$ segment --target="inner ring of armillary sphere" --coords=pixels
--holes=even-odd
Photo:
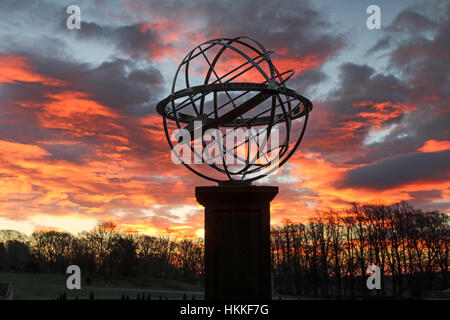
[[[254,92],[259,94],[249,100],[250,104],[247,106],[239,106],[234,115],[232,110],[230,116],[218,123],[214,123],[218,118],[216,105],[214,108],[215,117],[204,119],[201,120],[207,123],[211,123],[213,127],[232,127],[265,125],[277,123],[281,119],[288,119],[293,120],[301,117],[308,113],[312,110],[312,103],[307,99],[293,90],[283,87],[274,87],[266,84],[248,83],[223,83],[221,84],[210,84],[191,87],[177,91],[158,103],[157,108],[157,112],[167,118],[177,122],[186,123],[191,123],[196,120],[199,120],[197,116],[180,112],[178,111],[174,101],[184,97],[189,97],[193,100],[195,96],[201,94],[202,99],[211,93],[239,91]],[[283,111],[282,113],[274,114],[274,106],[261,113],[263,114],[272,111],[270,116],[263,116],[248,118],[237,118],[242,114],[248,111],[265,99],[280,95],[286,96],[287,102],[279,99],[279,105]],[[192,103],[188,100],[185,106],[189,106]],[[172,109],[169,107],[169,103],[172,103]],[[299,108],[301,103],[304,108]],[[289,108],[284,108],[285,104]],[[291,102],[294,106],[292,109]],[[253,98],[253,103],[250,102]]]

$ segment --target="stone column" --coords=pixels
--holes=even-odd
[[[206,300],[245,299],[271,299],[271,266],[270,243],[270,202],[278,192],[278,187],[270,186],[235,185],[220,185],[218,186],[206,186],[196,187],[195,192],[197,201],[205,207],[205,296]]]

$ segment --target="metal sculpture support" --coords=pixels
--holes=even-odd
[[[170,95],[158,103],[157,111],[163,118],[165,134],[172,151],[172,157],[200,177],[219,183],[219,186],[196,187],[196,198],[205,208],[205,293],[207,299],[269,299],[271,294],[270,275],[270,202],[278,192],[278,187],[256,186],[250,184],[275,172],[293,155],[304,135],[309,116],[313,106],[309,100],[285,85],[294,74],[293,70],[279,72],[272,62],[271,55],[275,52],[266,50],[258,41],[245,37],[231,38],[223,38],[207,41],[191,50],[182,61],[175,73]],[[243,138],[236,141],[235,136]]]

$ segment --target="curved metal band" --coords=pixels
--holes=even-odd
[[[200,94],[204,95],[215,92],[236,91],[247,91],[266,92],[274,95],[281,94],[299,100],[305,108],[300,112],[293,114],[291,119],[297,119],[312,111],[313,106],[310,100],[297,93],[296,91],[286,88],[279,88],[275,89],[265,84],[251,83],[221,83],[219,84],[212,84],[196,86],[180,90],[160,101],[157,106],[156,109],[159,114],[173,121],[179,121],[183,123],[189,123],[197,119],[195,116],[179,112],[178,112],[176,117],[166,112],[165,108],[167,104],[179,98]],[[251,121],[252,122],[245,125],[264,125],[269,123],[271,116],[260,117]],[[238,123],[229,122],[231,123],[227,125],[231,127],[238,125]],[[284,114],[276,114],[275,117],[282,117]],[[250,119],[241,119],[240,122],[244,122]],[[209,118],[206,120],[214,120],[214,118]]]

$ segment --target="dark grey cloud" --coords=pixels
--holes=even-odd
[[[335,185],[340,188],[350,187],[354,188],[385,189],[395,187],[414,182],[426,181],[433,182],[441,182],[450,180],[450,150],[445,151],[422,153],[414,153],[403,155],[354,169],[348,172],[343,179]]]
[[[288,87],[298,91],[303,95],[307,96],[315,90],[319,84],[327,79],[327,76],[321,69],[315,68],[313,69],[309,69],[304,72],[300,73],[299,75],[288,82]]]
[[[450,65],[447,60],[450,55],[450,6],[447,2],[443,7],[440,16],[431,19],[417,12],[413,14],[411,10],[402,11],[393,22],[391,27],[386,29],[387,37],[398,39],[389,44],[387,54],[390,60],[389,68],[398,73],[402,87],[394,86],[393,91],[403,87],[404,102],[416,107],[414,111],[405,116],[400,117],[397,122],[398,126],[380,143],[374,145],[368,150],[366,161],[370,162],[394,154],[413,152],[422,146],[429,139],[442,140],[447,140],[450,135],[450,108]],[[376,45],[381,46],[383,39]],[[428,33],[420,33],[421,30]]]
[[[321,64],[331,59],[346,46],[345,36],[333,29],[333,23],[323,8],[318,8],[312,1],[304,0],[266,1],[256,3],[252,1],[216,1],[212,0],[194,1],[176,0],[172,1],[137,1],[140,12],[135,13],[144,20],[146,10],[176,23],[189,23],[192,19],[200,25],[206,25],[200,31],[199,35],[206,38],[200,39],[195,33],[191,35],[197,44],[218,36],[232,38],[239,36],[247,36],[258,40],[268,49],[275,49],[274,60],[288,57],[293,61],[297,60],[300,62],[306,58],[315,60],[316,66],[308,66],[314,68],[320,68]],[[299,77],[304,77],[312,82],[308,86],[322,82],[324,76],[319,71],[306,74],[300,74]],[[300,85],[305,86],[307,81],[300,81]],[[171,45],[177,46],[177,42]],[[294,64],[292,68],[297,68]]]
[[[154,112],[154,107],[160,95],[160,90],[163,86],[163,78],[160,72],[154,66],[149,66],[144,69],[135,69],[128,73],[127,69],[133,69],[134,65],[131,61],[121,60],[117,60],[103,63],[95,69],[87,70],[80,79],[79,86],[80,90],[93,94],[98,101],[112,108],[132,114],[146,114]]]
[[[420,208],[426,210],[441,210],[443,211],[448,210],[450,203],[446,198],[443,202],[443,194],[442,190],[432,189],[433,190],[428,190],[412,191],[408,193],[411,198],[407,202],[414,207]],[[434,201],[438,199],[440,201]]]
[[[448,140],[450,133],[448,123],[450,123],[450,113],[433,113],[430,106],[419,106],[416,111],[400,119],[401,121],[397,122],[398,126],[380,143],[376,143],[367,148],[367,153],[362,157],[356,159],[355,163],[365,163],[373,161],[397,154],[401,154],[413,152],[422,147],[427,141],[432,139],[437,140]]]
[[[411,32],[411,33],[431,30],[436,29],[437,23],[419,12],[413,11],[407,9],[399,13],[397,16],[387,28],[388,31],[407,32]]]
[[[143,115],[155,112],[155,106],[160,97],[163,86],[163,76],[157,68],[148,63],[143,66],[132,60],[118,58],[104,62],[98,66],[93,66],[89,64],[39,56],[29,56],[32,64],[40,74],[66,82],[69,86],[43,88],[42,85],[27,85],[17,84],[8,86],[8,98],[17,100],[29,98],[38,99],[49,92],[68,91],[78,91],[90,94],[95,100],[124,114],[137,115]]]
[[[356,164],[375,163],[394,156],[414,153],[429,140],[448,140],[450,136],[450,108],[450,65],[447,60],[450,55],[450,5],[441,3],[443,9],[440,15],[427,16],[410,8],[400,12],[390,27],[384,30],[384,36],[366,53],[382,52],[389,59],[388,72],[382,73],[367,65],[348,63],[341,65],[338,87],[334,90],[322,101],[315,104],[320,106],[313,111],[307,137],[307,146],[312,150],[320,153],[328,160],[342,165],[342,158],[348,164]],[[396,125],[390,133],[378,142],[367,145],[363,144],[372,127],[369,119],[358,117],[358,113],[378,113],[370,103],[364,107],[354,107],[353,104],[361,101],[390,102],[403,106],[401,112],[397,116],[384,120],[381,124],[383,128],[388,128],[392,125]],[[349,122],[360,123],[352,130],[345,130]],[[345,138],[340,140],[335,137],[346,134]],[[386,111],[395,111],[388,107]],[[325,143],[328,139],[334,143]]]
[[[74,144],[66,145],[62,144],[58,144],[44,145],[41,147],[51,154],[48,156],[53,160],[63,160],[71,162],[77,162],[84,161],[91,156],[95,156],[95,147],[91,145],[78,143]]]
[[[379,73],[370,66],[351,63],[344,63],[339,68],[339,86],[334,90],[322,101],[315,102],[316,107],[312,112],[306,139],[308,149],[320,153],[329,161],[336,162],[342,164],[342,154],[347,153],[345,162],[350,164],[371,162],[380,159],[379,155],[375,156],[371,153],[373,149],[363,153],[358,152],[366,148],[364,142],[373,125],[369,118],[371,114],[375,117],[381,113],[376,107],[377,103],[389,103],[384,107],[385,119],[382,124],[387,126],[401,122],[405,115],[402,110],[398,111],[398,104],[407,103],[410,87],[395,75]],[[355,106],[363,102],[365,106]],[[364,118],[359,114],[365,114]]]
[[[18,103],[32,101],[38,105],[48,100],[44,95],[45,86],[40,83],[34,83],[20,82],[18,83],[3,83],[0,87],[0,101],[1,109],[0,120],[0,135],[1,139],[25,143],[32,141],[41,141],[49,139],[57,139],[60,135],[58,130],[52,129],[43,129],[35,115],[36,109],[32,109],[20,107]]]
[[[340,85],[339,89],[332,93],[330,96],[343,103],[338,103],[340,112],[347,111],[352,113],[361,109],[355,109],[348,105],[350,103],[364,101],[372,101],[376,102],[385,101],[396,102],[405,101],[408,88],[406,84],[402,83],[401,79],[391,74],[387,74],[377,73],[375,69],[367,65],[360,65],[352,63],[345,63],[340,66]],[[341,108],[345,105],[345,109]]]
[[[434,189],[432,190],[428,190],[414,191],[408,192],[409,195],[415,199],[420,200],[427,200],[438,199],[442,197],[442,190]]]
[[[371,54],[375,52],[376,52],[389,48],[390,45],[392,40],[390,36],[384,36],[378,41],[369,49],[367,50],[367,54]]]
[[[75,33],[79,39],[88,40],[102,41],[114,44],[120,52],[135,59],[147,59],[155,54],[156,49],[164,46],[159,37],[151,28],[145,28],[145,24],[139,23],[115,27],[110,25],[100,25],[94,22],[82,22],[80,32]]]
[[[256,3],[251,1],[241,2],[237,5],[233,5],[229,2],[209,1],[207,7],[203,4],[198,9],[203,11],[208,20],[210,26],[217,26],[223,30],[224,35],[247,35],[259,40],[269,49],[287,48],[290,54],[300,57],[313,54],[322,59],[329,58],[342,49],[345,43],[344,37],[335,31],[331,33],[332,25],[325,13],[320,11],[309,1],[288,0],[286,1],[272,1],[261,3]]]

